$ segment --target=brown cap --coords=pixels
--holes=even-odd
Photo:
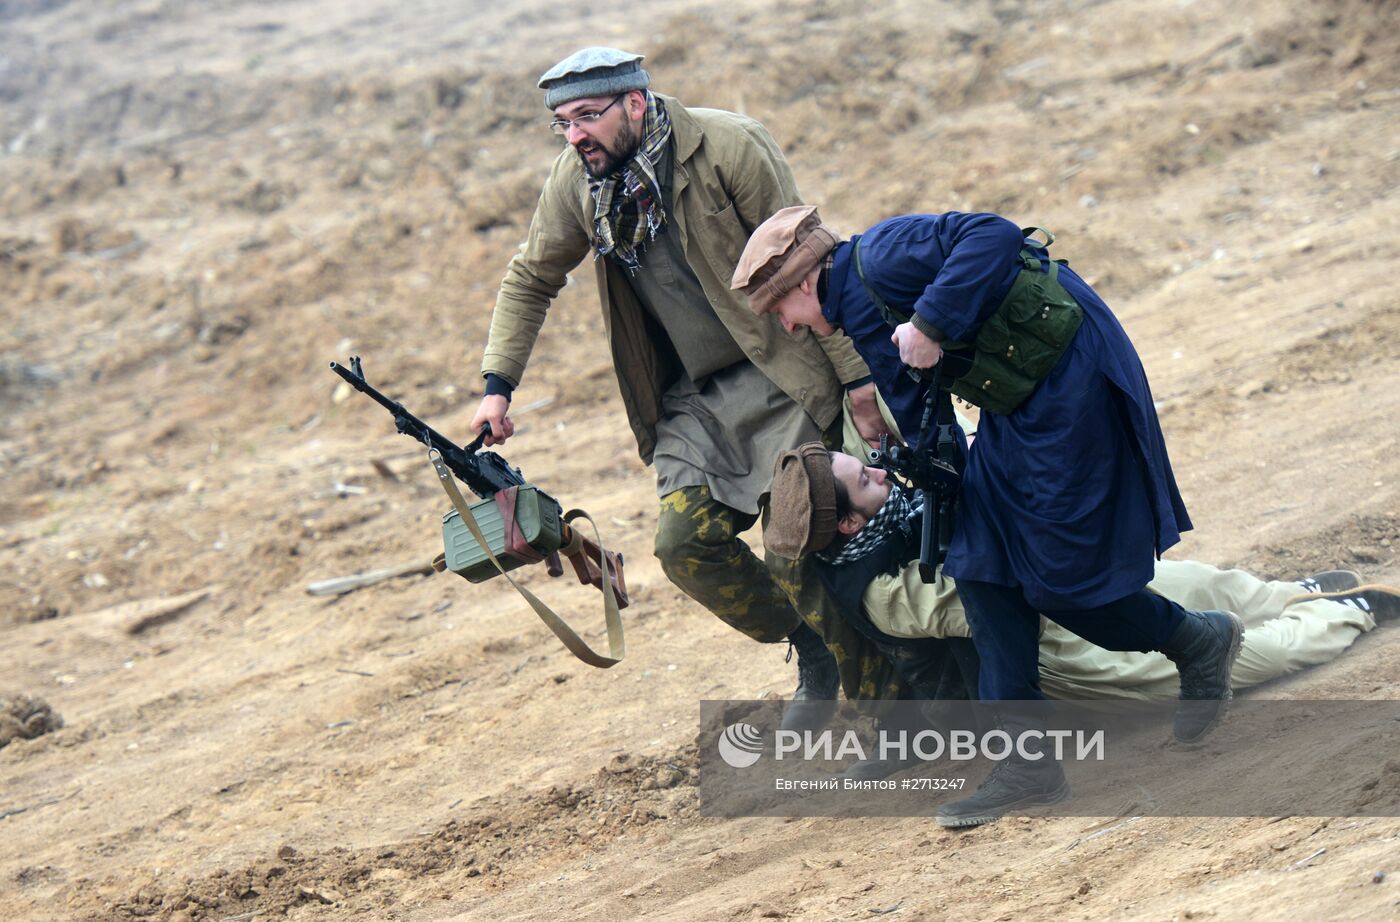
[[[771,489],[769,520],[765,523],[763,536],[766,549],[785,559],[794,560],[827,547],[836,535],[837,529],[835,483],[829,450],[820,442],[813,441],[782,453],[777,457]]]
[[[811,273],[840,240],[834,229],[822,222],[815,205],[783,207],[758,227],[749,239],[733,275],[731,289],[744,291],[754,312],[760,314],[770,311],[774,304]]]

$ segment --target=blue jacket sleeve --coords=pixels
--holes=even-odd
[[[1023,245],[1023,234],[1013,222],[992,214],[947,214],[942,232],[945,255],[937,266],[938,254],[929,253],[933,280],[915,302],[914,308],[925,323],[937,328],[949,339],[970,342],[975,338],[982,322],[993,313],[1005,295],[1012,267]]]

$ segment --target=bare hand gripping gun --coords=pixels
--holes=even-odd
[[[505,574],[567,646],[585,662],[606,667],[621,659],[621,626],[613,623],[615,611],[609,613],[609,632],[614,658],[602,657],[592,652],[552,611],[506,573],[524,564],[545,561],[550,576],[562,575],[561,553],[569,558],[581,583],[598,587],[608,603],[615,599],[615,610],[628,605],[622,554],[605,551],[599,543],[584,537],[570,522],[588,516],[579,509],[565,514],[557,501],[530,483],[499,454],[480,450],[490,430],[488,425],[467,447],[459,447],[368,383],[358,357],[351,357],[349,370],[335,361],[329,367],[350,385],[392,413],[397,431],[424,444],[454,507],[443,521],[444,554],[434,561],[434,568],[451,570],[474,583]],[[454,475],[481,499],[467,508],[455,486]]]

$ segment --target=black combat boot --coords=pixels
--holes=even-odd
[[[941,805],[936,812],[936,822],[944,828],[959,828],[977,826],[991,822],[1011,811],[1058,803],[1070,797],[1070,789],[1059,763],[1046,753],[1039,760],[1031,761],[1015,755],[998,762],[972,795],[964,799]]]
[[[977,665],[975,649],[967,638],[929,638],[917,640],[890,639],[873,641],[876,648],[890,660],[896,672],[915,698],[931,701],[965,701],[975,696]],[[906,741],[911,741],[920,732],[937,728],[913,699],[897,703],[887,702],[892,708],[890,715],[880,717],[881,730],[896,733],[904,731]],[[843,777],[858,780],[878,780],[925,763],[912,752],[912,742],[904,757],[861,759],[843,771]]]
[[[914,739],[919,733],[936,729],[924,713],[916,700],[880,702],[885,708],[878,718],[880,735],[898,738],[902,732],[905,745],[902,749],[892,746],[891,751],[895,753],[902,751],[904,756],[892,755],[887,758],[880,757],[881,748],[877,743],[874,757],[862,759],[853,763],[842,772],[843,778],[861,781],[880,780],[894,774],[926,763],[915,754]]]
[[[789,659],[795,650],[797,657],[799,681],[791,702],[787,707],[780,725],[782,730],[798,732],[814,732],[825,726],[836,713],[840,679],[835,659],[818,634],[804,623],[788,636],[790,642]]]
[[[1232,694],[1230,679],[1232,666],[1240,651],[1244,627],[1237,615],[1224,611],[1186,612],[1184,621],[1174,632],[1162,651],[1178,668],[1180,679],[1180,700],[1174,723],[1174,736],[1182,742],[1194,742],[1206,735],[1226,713]]]

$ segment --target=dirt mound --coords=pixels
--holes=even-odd
[[[25,695],[0,696],[0,750],[15,740],[30,740],[63,727],[63,719],[42,699]]]
[[[385,912],[398,908],[385,891],[396,881],[434,882],[435,878],[487,878],[488,886],[505,887],[522,865],[534,872],[572,862],[624,835],[656,831],[654,827],[692,822],[696,814],[696,751],[691,745],[667,757],[634,757],[620,752],[584,782],[482,799],[463,810],[464,816],[413,840],[365,849],[336,848],[304,852],[293,844],[281,844],[274,855],[237,870],[218,869],[203,879],[186,878],[176,884],[151,884],[94,911],[81,909],[85,900],[75,893],[68,907],[89,920],[206,920],[242,914],[286,915],[303,906],[339,906],[355,912]]]

